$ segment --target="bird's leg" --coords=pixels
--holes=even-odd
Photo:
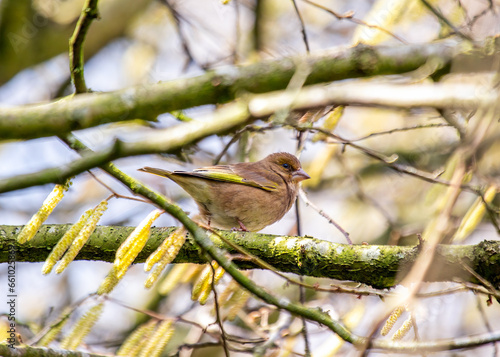
[[[239,230],[242,231],[248,231],[248,230],[242,222],[238,219],[237,220],[239,224],[240,228]]]
[[[242,231],[247,232],[249,231],[243,223],[237,218],[236,219],[239,225],[239,227],[235,227],[231,228],[231,231]]]

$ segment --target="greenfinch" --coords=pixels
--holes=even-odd
[[[272,154],[261,160],[256,162],[204,167],[190,171],[170,171],[157,168],[145,167],[138,170],[171,179],[183,188],[197,203],[203,223],[207,224],[212,227],[223,229],[237,229],[247,231],[258,231],[282,218],[289,211],[296,199],[300,182],[311,177],[301,167],[299,160],[292,154],[281,152]]]

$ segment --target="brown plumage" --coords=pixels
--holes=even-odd
[[[208,225],[217,228],[226,229],[239,228],[250,231],[258,231],[271,224],[281,219],[292,206],[297,196],[299,181],[311,178],[302,169],[299,161],[294,155],[287,153],[274,153],[259,161],[251,163],[242,163],[204,167],[190,171],[170,171],[149,167],[145,167],[138,170],[169,178],[178,184],[196,200],[200,210],[200,214]]]

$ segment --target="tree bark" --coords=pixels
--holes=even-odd
[[[244,232],[217,231],[221,236],[243,248],[253,255],[272,265],[276,270],[301,275],[359,282],[378,288],[387,288],[398,284],[409,270],[420,252],[420,246],[388,246],[339,244],[308,237],[278,236],[258,233]],[[496,287],[500,286],[500,241],[484,241],[476,245],[440,245],[437,250],[437,256],[424,281],[453,281],[457,279],[479,284],[478,275]],[[43,225],[31,242],[23,245],[17,243],[16,237],[23,226],[0,226],[0,263],[9,262],[9,252],[17,262],[43,262],[51,250],[70,225]],[[98,226],[77,257],[78,260],[96,260],[114,262],[115,251],[135,227],[109,226]],[[176,227],[153,227],[146,246],[136,259],[135,263],[142,263]],[[205,255],[189,237],[173,263],[206,263]],[[235,255],[233,261],[242,269],[259,268],[254,261],[243,256],[222,241],[215,233],[210,238],[220,247]],[[473,276],[467,268],[473,270],[477,275]]]

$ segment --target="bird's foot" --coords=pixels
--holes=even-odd
[[[249,231],[242,222],[238,219],[239,228],[234,227],[230,230],[235,231],[242,231],[247,232]]]

